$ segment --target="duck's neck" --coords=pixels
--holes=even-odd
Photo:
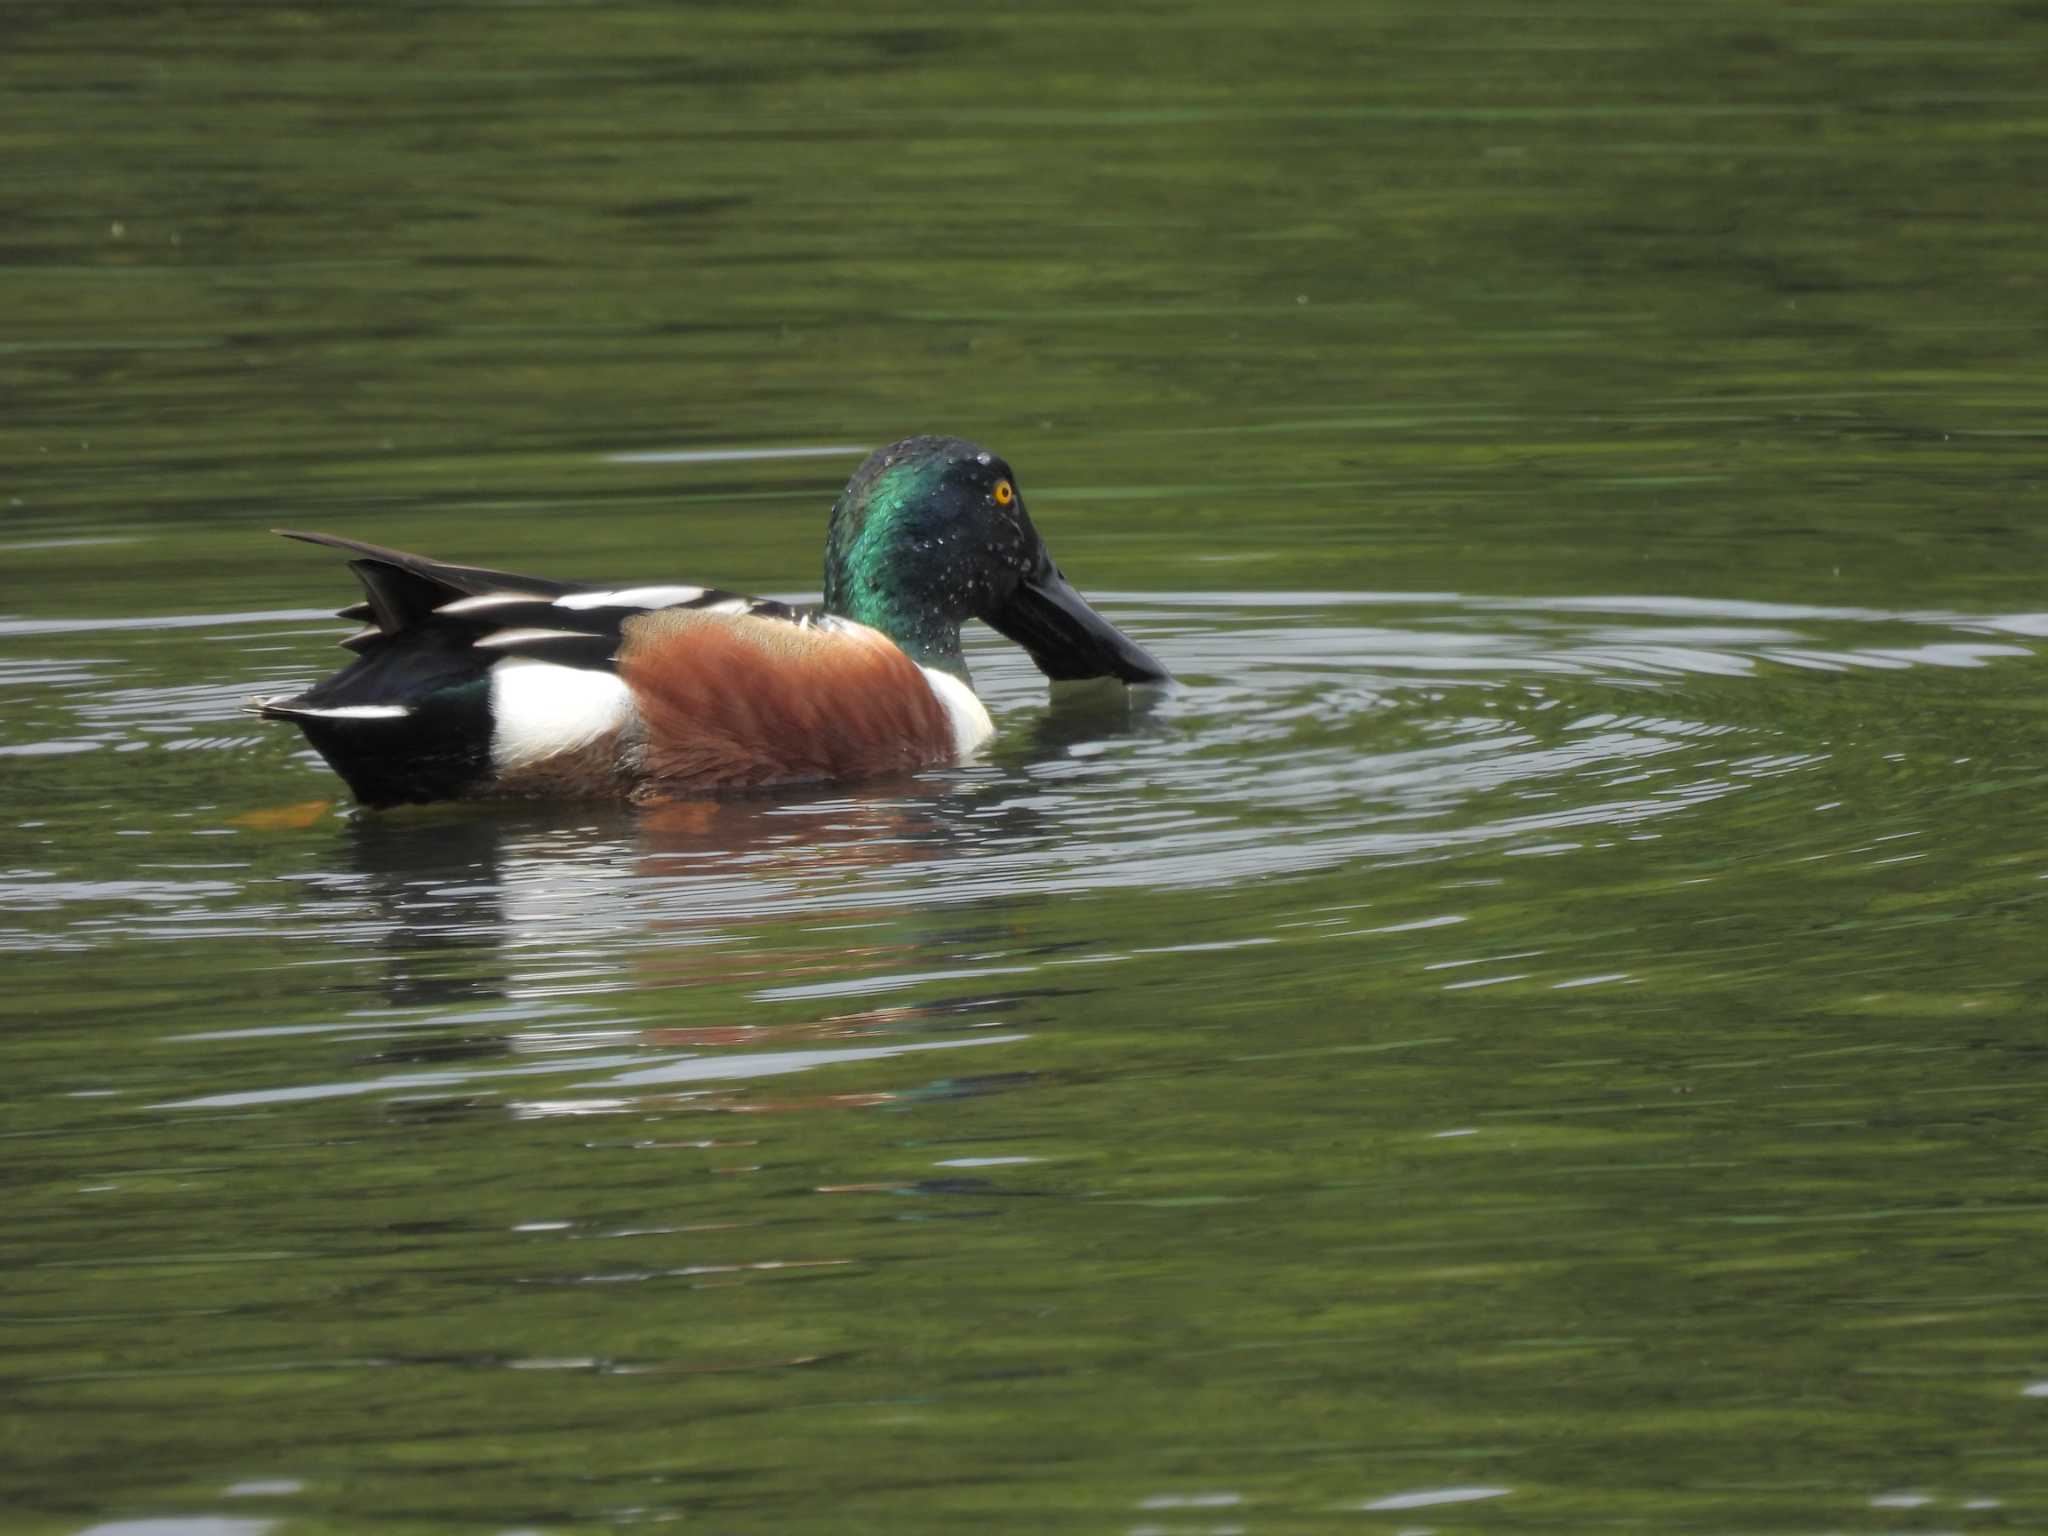
[[[828,569],[823,607],[826,612],[861,623],[886,635],[918,665],[939,669],[967,681],[969,676],[962,651],[960,623],[943,615],[927,602],[919,602],[900,589],[900,584],[843,574],[835,581],[835,572]]]
[[[946,612],[947,604],[934,600],[934,592],[945,587],[944,573],[936,568],[937,542],[917,525],[918,508],[931,497],[930,482],[936,471],[924,464],[909,463],[898,466],[884,465],[871,486],[856,480],[835,507],[828,532],[823,604],[825,611],[866,625],[885,634],[921,666],[939,668],[966,681],[968,675],[961,649],[961,619]]]

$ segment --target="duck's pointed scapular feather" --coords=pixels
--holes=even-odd
[[[591,633],[567,630],[529,627],[498,630],[480,635],[472,643],[477,649],[498,656],[516,656],[585,671],[602,672],[610,668],[617,650],[617,631]]]
[[[471,644],[483,651],[592,670],[611,669],[628,622],[648,613],[673,608],[716,613],[745,613],[794,621],[803,611],[772,601],[746,598],[720,589],[670,586],[621,589],[580,588],[557,598],[525,591],[488,592],[456,599],[436,607],[427,620],[468,633]]]

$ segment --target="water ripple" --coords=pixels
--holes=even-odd
[[[986,762],[871,791],[685,807],[643,817],[565,809],[437,830],[443,862],[431,872],[386,866],[397,840],[348,834],[346,820],[308,821],[299,868],[223,869],[219,878],[88,878],[45,855],[58,839],[27,837],[17,870],[0,876],[0,909],[26,921],[0,929],[0,950],[244,935],[286,936],[311,923],[331,942],[373,946],[404,930],[492,940],[558,957],[545,983],[558,995],[607,987],[599,967],[578,963],[578,945],[658,949],[668,955],[732,945],[734,925],[964,908],[997,893],[1014,900],[1123,889],[1220,888],[1357,864],[1453,861],[1481,852],[1563,852],[1820,770],[1837,743],[1790,738],[1770,692],[1801,677],[1867,671],[1977,672],[2026,661],[2048,618],[1619,596],[1555,601],[1420,594],[1108,594],[1104,601],[1175,668],[1180,685],[1148,697],[1094,684],[1047,691],[1019,652],[987,641],[973,648],[976,679],[1004,730]],[[304,675],[302,611],[91,624],[101,654],[88,664],[34,653],[0,656],[0,678],[26,703],[0,747],[60,795],[89,783],[107,752],[166,751],[240,773],[240,795],[334,793],[331,778],[276,774],[277,735],[221,732],[250,692]],[[166,628],[189,632],[188,646],[237,636],[238,672],[161,682],[153,637]],[[138,815],[134,835],[237,838],[265,825],[265,811],[193,799],[180,833]],[[873,975],[788,981],[775,996],[814,999],[886,989],[886,966]],[[0,626],[16,650],[71,632],[60,622]],[[95,815],[115,834],[127,829],[117,800]]]

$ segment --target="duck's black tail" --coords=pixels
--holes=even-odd
[[[487,781],[491,767],[490,668],[500,654],[475,648],[475,623],[437,617],[437,609],[464,598],[496,594],[546,601],[580,589],[574,584],[482,568],[455,565],[332,535],[281,530],[286,536],[351,552],[350,567],[363,585],[365,600],[340,611],[340,617],[366,621],[365,627],[339,643],[358,654],[353,664],[301,693],[252,699],[249,706],[262,717],[292,721],[365,805],[384,806],[457,797]]]

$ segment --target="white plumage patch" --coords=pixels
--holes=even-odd
[[[537,628],[518,628],[496,631],[473,642],[476,647],[486,649],[508,648],[540,642],[566,640],[582,640],[590,637],[577,632]]]
[[[994,735],[994,726],[989,714],[970,686],[951,674],[934,668],[920,667],[931,690],[945,709],[953,732],[956,754],[962,761],[972,755]]]
[[[514,592],[497,592],[462,598],[439,606],[434,612],[442,615],[457,616],[486,612],[499,607],[528,604],[546,600],[538,594]]]
[[[653,609],[690,603],[702,597],[706,589],[699,586],[675,585],[655,585],[623,589],[570,594],[556,599],[553,606],[571,610],[585,610],[606,607],[622,607]]]
[[[627,724],[634,711],[626,684],[612,673],[566,667],[520,658],[499,661],[491,671],[492,753],[494,766],[501,772],[536,764],[563,752],[574,751]]]
[[[284,699],[261,701],[266,704],[275,702],[289,708],[294,716],[334,719],[384,719],[405,717],[411,712],[408,706],[393,704],[374,704],[319,707],[292,704]]]

